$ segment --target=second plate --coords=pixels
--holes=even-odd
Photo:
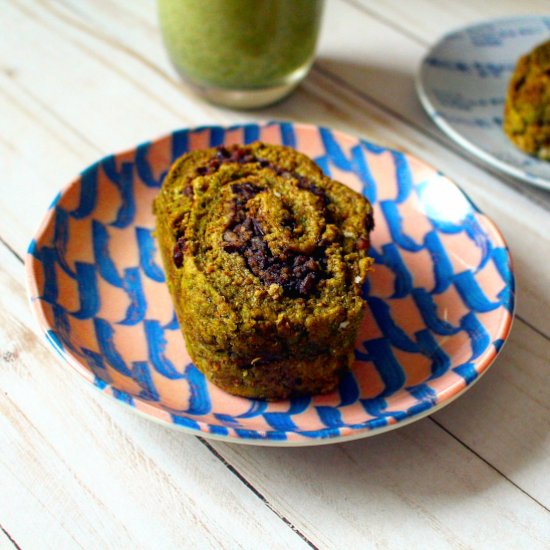
[[[532,184],[550,190],[550,162],[541,161],[520,151],[509,140],[502,129],[503,112],[508,82],[519,57],[528,52],[536,45],[550,38],[550,17],[528,16],[493,20],[467,27],[447,35],[434,45],[424,59],[417,75],[417,91],[424,108],[440,128],[467,151],[498,170]]]

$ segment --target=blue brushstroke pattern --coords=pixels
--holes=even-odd
[[[143,399],[150,401],[158,402],[160,398],[159,394],[155,386],[150,372],[149,365],[146,361],[137,361],[132,363],[132,378],[137,382],[141,389],[141,390],[138,396]]]
[[[224,144],[225,138],[225,130],[221,127],[210,127],[209,147],[216,147]]]
[[[171,417],[174,424],[196,431],[200,431],[200,427],[198,423],[194,420],[182,415],[178,415],[172,414]]]
[[[139,250],[140,262],[140,266],[146,276],[155,281],[160,282],[164,282],[165,278],[163,270],[159,265],[155,263],[156,247],[156,243],[153,235],[153,231],[149,229],[141,227],[136,227],[135,230]]]
[[[294,148],[296,147],[296,137],[294,128],[293,124],[289,123],[280,123],[279,125],[281,133],[281,140],[283,145]]]
[[[117,388],[112,387],[112,393],[114,397],[118,400],[123,402],[133,407],[135,406],[134,403],[133,397],[127,393],[117,389]]]
[[[129,298],[130,302],[126,312],[125,318],[118,323],[122,325],[134,325],[142,321],[145,316],[147,308],[147,302],[143,290],[141,281],[140,270],[137,268],[128,268],[124,270],[123,288]]]
[[[421,288],[417,288],[412,291],[412,296],[423,320],[429,329],[437,334],[448,336],[455,334],[460,331],[460,327],[456,327],[447,321],[438,317],[437,306],[429,292]]]
[[[54,318],[55,333],[60,343],[62,343],[63,348],[69,349],[78,356],[82,356],[82,352],[76,348],[72,341],[71,334],[71,328],[69,319],[66,310],[61,306],[55,303],[51,305]]]
[[[52,344],[57,353],[64,357],[64,347],[62,342],[55,331],[50,329],[45,332],[47,338]]]
[[[55,211],[54,228],[54,235],[53,244],[57,254],[57,261],[60,266],[71,278],[75,277],[74,270],[70,268],[66,261],[66,256],[67,246],[69,239],[69,212],[58,206]]]
[[[429,330],[423,329],[415,334],[418,345],[422,354],[431,360],[431,373],[430,380],[437,378],[446,373],[451,366],[451,359],[439,345]]]
[[[73,316],[79,319],[89,319],[93,317],[98,313],[101,304],[100,299],[97,282],[96,269],[95,265],[82,262],[76,262],[76,276],[78,287],[78,293],[80,300],[80,307],[78,311],[72,313]]]
[[[487,234],[480,225],[474,214],[472,213],[465,217],[463,224],[465,232],[481,251],[482,257],[480,262],[476,268],[476,272],[481,270],[491,258],[492,244]]]
[[[222,436],[226,436],[230,433],[227,427],[215,425],[212,425],[208,427],[211,434]]]
[[[483,325],[477,318],[474,312],[470,312],[461,319],[461,326],[469,336],[472,349],[472,356],[470,357],[470,361],[477,359],[489,346],[491,342],[491,339],[487,331]]]
[[[454,285],[461,298],[468,308],[476,312],[486,312],[494,310],[500,306],[500,302],[493,302],[488,299],[481,289],[476,280],[474,274],[470,271],[465,271],[454,276]]]
[[[351,148],[349,159],[345,154],[331,131],[326,128],[319,128],[320,136],[325,148],[327,156],[334,165],[339,169],[343,171],[354,172],[360,179],[363,185],[363,193],[373,204],[376,200],[376,184],[369,168],[363,149],[363,145],[356,145]]]
[[[325,156],[321,156],[314,159],[316,164],[320,167],[323,172],[323,173],[329,177],[331,177],[330,162],[330,161],[329,157]]]
[[[418,347],[416,343],[410,339],[406,332],[397,325],[391,315],[390,307],[386,301],[376,297],[370,296],[367,301],[370,309],[379,327],[386,338],[390,341],[392,345],[404,351],[413,353],[418,352]]]
[[[398,188],[398,193],[396,199],[395,199],[397,203],[403,203],[409,196],[413,185],[411,172],[406,156],[402,153],[394,151],[391,152],[396,172],[396,176]]]
[[[390,395],[401,388],[405,382],[405,375],[402,367],[393,354],[389,341],[385,338],[379,338],[366,341],[363,344],[368,353],[362,356],[360,360],[373,362],[384,384],[384,389],[379,397],[385,397]]]
[[[386,200],[380,202],[380,206],[388,225],[393,241],[402,248],[410,252],[417,252],[423,249],[423,244],[416,243],[413,238],[403,232],[402,225],[403,219],[395,202]]]
[[[52,210],[58,203],[62,196],[63,195],[61,191],[60,190],[51,202],[48,208],[48,210]]]
[[[96,376],[94,376],[93,385],[97,387],[98,389],[103,390],[109,385],[109,384],[98,377]]]
[[[326,128],[320,128],[319,130],[320,136],[327,154],[334,165],[341,170],[347,171],[351,171],[353,167],[351,160],[346,157],[342,149],[331,131]]]
[[[241,438],[252,439],[279,440],[286,440],[288,436],[284,433],[276,431],[260,432],[250,430],[242,429],[235,429],[235,433]]]
[[[378,422],[369,421],[369,425],[377,427],[388,425],[388,418],[399,420],[406,418],[406,411],[387,411],[387,403],[383,396],[380,396],[373,399],[365,399],[361,400],[361,403],[366,412],[370,415],[378,418]]]
[[[347,372],[343,376],[338,388],[340,393],[340,402],[338,406],[341,407],[347,406],[352,404],[358,400],[360,395],[360,389],[356,379],[352,372]]]
[[[242,424],[236,419],[239,418],[232,415],[220,413],[214,413],[214,417],[225,425],[232,427],[240,427]]]
[[[50,304],[56,304],[58,297],[58,285],[56,268],[57,262],[57,254],[55,250],[49,247],[42,247],[40,251],[40,258],[44,273],[44,285],[43,294],[39,297]]]
[[[105,384],[112,384],[112,378],[109,373],[104,363],[104,359],[102,355],[86,348],[82,348],[82,352],[85,359],[87,363],[91,370],[97,378],[101,380]]]
[[[178,158],[185,153],[189,151],[189,129],[183,129],[172,133],[171,139],[172,149],[172,162]]]
[[[244,143],[249,144],[259,140],[260,136],[259,126],[256,124],[245,124],[244,127]]]
[[[27,252],[29,254],[34,258],[39,261],[41,257],[39,252],[37,243],[35,239],[33,238],[30,243],[28,247]]]
[[[150,141],[137,147],[135,158],[135,164],[137,172],[141,180],[147,187],[154,188],[160,188],[168,170],[163,170],[159,177],[160,178],[155,178],[148,157],[150,146]]]
[[[125,363],[118,351],[115,348],[113,339],[114,333],[113,329],[109,322],[103,319],[96,317],[94,320],[94,324],[97,341],[102,355],[105,357],[109,365],[120,373],[131,378],[132,373]]]
[[[238,415],[238,418],[243,419],[252,418],[260,415],[264,413],[267,408],[268,404],[266,401],[258,400],[251,400],[249,408],[245,413]]]
[[[76,219],[81,219],[89,217],[95,209],[98,195],[98,164],[96,163],[81,173],[79,205],[76,209],[69,212],[71,216]]]
[[[306,396],[302,397],[298,397],[290,399],[290,404],[288,410],[284,412],[275,412],[271,413],[267,412],[262,415],[269,425],[275,429],[281,431],[296,431],[299,429],[292,420],[293,416],[301,414],[308,409],[312,401],[311,397]]]
[[[134,164],[129,162],[122,162],[120,169],[116,167],[117,162],[115,156],[109,156],[102,160],[102,168],[109,179],[115,186],[119,192],[121,201],[121,205],[118,210],[115,220],[109,224],[118,228],[124,228],[130,225],[134,221],[136,207],[135,202],[133,179]]]
[[[471,384],[476,378],[477,378],[478,374],[475,368],[475,363],[468,362],[453,369],[454,372],[460,376],[465,379],[467,385]]]
[[[429,253],[433,264],[433,269],[435,281],[435,286],[431,293],[438,294],[444,292],[452,284],[453,270],[453,266],[443,245],[436,231],[432,231],[426,234],[424,241],[425,247]]]
[[[437,401],[437,395],[434,389],[429,386],[425,384],[420,384],[406,389],[413,397],[419,401],[427,401],[431,404],[435,404]]]
[[[331,428],[337,428],[341,427],[345,425],[342,419],[341,410],[340,412],[339,408],[327,406],[318,406],[314,408],[318,414],[321,421],[326,427]]]
[[[407,296],[412,290],[413,285],[412,276],[407,268],[395,243],[389,243],[382,246],[382,252],[378,253],[373,247],[369,253],[373,258],[377,264],[385,265],[395,274],[394,291],[392,298],[401,298]]]
[[[178,371],[174,366],[171,361],[164,356],[164,352],[166,347],[166,340],[164,336],[164,332],[159,322],[152,320],[145,320],[144,323],[145,336],[147,341],[150,361],[157,372],[170,379],[179,379],[185,377],[186,375]]]
[[[379,155],[388,151],[388,149],[384,147],[374,144],[365,140],[360,140],[361,145],[370,153],[374,154]]]
[[[189,384],[191,394],[188,408],[186,412],[196,415],[202,415],[210,413],[212,408],[210,397],[208,390],[206,377],[193,365],[191,364],[186,367],[184,375]]]
[[[511,268],[509,254],[506,248],[499,247],[501,248],[493,248],[491,255],[493,261],[495,266],[503,281],[507,283],[513,279],[513,274]]]
[[[174,310],[173,315],[173,316],[170,322],[162,327],[164,330],[168,330],[172,331],[175,330],[179,330],[179,323],[176,314]]]
[[[263,415],[268,425],[276,430],[285,432],[289,432],[297,431],[297,426],[292,420],[291,415],[285,413],[281,413],[275,412],[273,413],[266,413]]]
[[[353,170],[360,179],[362,183],[362,193],[373,205],[377,200],[377,189],[376,182],[372,174],[362,147],[358,145],[353,147],[351,151],[352,155]]]
[[[497,353],[499,353],[503,346],[505,342],[503,339],[499,338],[500,339],[496,339],[493,343],[493,347],[494,346]]]
[[[110,236],[107,229],[104,225],[93,219],[92,226],[92,233],[94,257],[100,274],[108,283],[118,288],[122,288],[123,281],[117,270],[116,266],[110,254],[109,247]]]

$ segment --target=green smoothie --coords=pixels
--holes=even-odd
[[[165,44],[172,62],[181,75],[199,86],[246,90],[285,85],[293,79],[297,82],[305,75],[313,61],[323,6],[323,0],[158,0],[160,23]]]

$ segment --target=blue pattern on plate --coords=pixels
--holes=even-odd
[[[267,402],[250,400],[248,409],[237,416],[216,409],[205,377],[192,364],[176,365],[166,354],[167,336],[178,328],[175,316],[168,322],[150,317],[144,285],[164,283],[164,272],[156,259],[157,251],[151,227],[134,226],[137,208],[135,192],[138,181],[150,188],[158,187],[163,177],[155,178],[149,159],[151,142],[136,148],[133,161],[110,156],[82,172],[78,204],[72,211],[64,208],[62,197],[52,202],[54,235],[52,243],[31,241],[28,260],[42,266],[43,282],[38,299],[52,307],[54,326],[46,332],[48,339],[62,356],[69,350],[95,375],[94,384],[102,390],[111,388],[113,397],[133,407],[137,399],[162,407],[162,398],[155,382],[161,378],[188,384],[190,396],[185,410],[165,409],[173,423],[196,432],[234,438],[282,441],[294,434],[311,439],[333,438],[358,432],[378,430],[392,423],[426,412],[438,404],[438,394],[430,384],[452,370],[467,385],[477,378],[476,360],[489,349],[499,351],[503,342],[502,334],[493,340],[479,316],[497,310],[513,311],[514,285],[508,252],[504,246],[494,241],[479,223],[477,209],[449,183],[436,174],[436,181],[415,182],[407,155],[389,150],[395,170],[397,192],[395,198],[376,201],[379,194],[366,154],[382,155],[386,149],[360,140],[346,152],[330,130],[321,127],[318,132],[325,151],[315,159],[328,174],[333,168],[354,173],[363,184],[363,193],[378,205],[392,240],[371,251],[377,265],[385,267],[394,279],[394,290],[390,299],[372,294],[371,282],[367,280],[364,290],[370,312],[380,332],[379,336],[363,341],[355,353],[358,361],[373,364],[383,388],[375,397],[363,398],[357,377],[352,372],[344,377],[334,404],[318,404],[310,397],[290,400],[275,410]],[[90,217],[91,247],[95,263],[77,262],[73,268],[65,261],[71,237],[70,218],[81,220]],[[477,268],[456,272],[443,240],[449,235],[465,236],[480,253]],[[141,328],[147,347],[147,355],[127,364],[117,349],[116,325]],[[125,316],[114,324],[101,317],[101,285],[110,285],[126,295],[128,304]],[[420,240],[409,234],[400,208],[413,196],[422,204],[431,228]],[[94,218],[100,174],[112,184],[119,197],[119,205],[112,222]],[[207,132],[210,145],[224,144],[226,130],[220,127],[176,131],[171,137],[171,157],[177,157],[189,148],[191,133]],[[117,268],[112,235],[127,228],[133,232],[137,253],[135,266]],[[391,305],[401,299],[411,299],[425,326],[411,335],[402,329]],[[409,271],[403,254],[422,254],[430,258],[434,288],[415,286],[415,274]],[[457,325],[450,322],[437,307],[436,298],[453,287],[461,298],[466,312]],[[100,354],[79,345],[71,337],[70,317],[92,321]],[[470,341],[471,352],[467,360],[455,367],[439,340],[459,333]],[[420,383],[409,385],[407,372],[399,356],[400,352],[422,355],[430,366],[427,378]],[[478,272],[491,261],[503,282],[497,298],[487,296],[478,280]],[[60,299],[60,271],[76,283],[81,303],[76,311],[67,310]],[[292,123],[269,123],[279,130],[282,143],[297,146],[298,138]],[[134,381],[139,389],[133,395],[117,388],[107,367]],[[299,422],[300,416],[313,408],[318,416],[320,429],[304,431]],[[407,392],[408,406],[398,410],[389,405],[389,399],[400,391]],[[261,135],[260,125],[248,124],[243,127],[244,140],[251,143]],[[441,189],[451,193],[452,206],[450,218],[441,207]],[[346,412],[355,404],[367,413],[366,419],[346,419]],[[260,417],[266,425],[266,430],[247,430],[246,421]]]

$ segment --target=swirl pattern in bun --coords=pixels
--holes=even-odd
[[[373,227],[372,208],[366,199],[342,184],[328,178],[310,158],[287,147],[256,143],[246,146],[223,147],[191,152],[178,159],[171,169],[155,202],[157,233],[170,291],[190,355],[198,368],[214,383],[230,393],[247,397],[275,400],[295,395],[326,393],[336,388],[342,374],[351,366],[356,335],[363,316],[361,288],[372,263],[368,256],[369,234]]]

